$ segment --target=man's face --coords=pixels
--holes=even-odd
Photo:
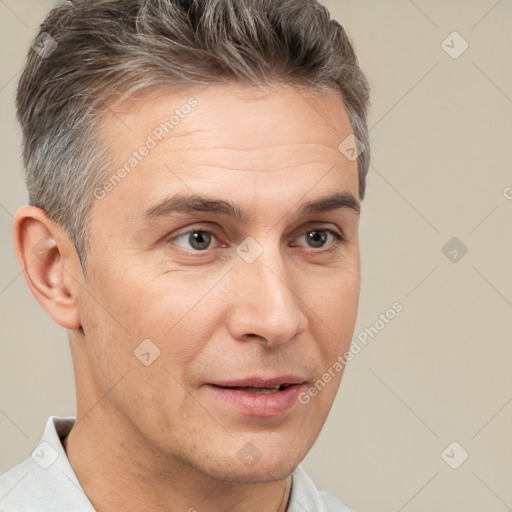
[[[299,394],[315,383],[349,347],[356,318],[360,279],[357,208],[350,207],[350,195],[358,206],[357,164],[337,149],[352,130],[340,96],[329,93],[306,95],[292,88],[276,87],[266,90],[228,84],[164,92],[126,103],[103,120],[102,133],[114,159],[112,170],[121,178],[102,188],[92,206],[86,290],[78,299],[85,340],[82,350],[90,362],[77,372],[78,401],[82,393],[94,405],[92,381],[102,393],[111,390],[97,409],[108,429],[119,428],[119,438],[136,435],[141,446],[155,450],[164,469],[166,460],[177,460],[219,479],[256,483],[285,478],[306,455],[323,426],[341,380],[341,370],[306,404],[298,400]],[[167,135],[160,124],[177,111],[183,115]],[[318,202],[339,194],[330,204],[303,211],[305,204]],[[260,388],[282,381],[291,386],[279,391]],[[130,171],[117,173],[136,151],[139,155],[124,168]],[[231,204],[240,216],[235,216],[223,202]],[[189,201],[175,201],[185,195]]]

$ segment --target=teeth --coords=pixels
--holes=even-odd
[[[274,393],[279,391],[280,390],[280,386],[274,386],[276,387],[266,388],[248,387],[240,388],[246,391],[256,394],[261,394]]]

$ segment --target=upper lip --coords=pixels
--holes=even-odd
[[[268,388],[283,385],[301,384],[305,382],[305,379],[296,375],[284,375],[280,376],[267,378],[257,376],[240,379],[208,382],[208,384],[223,387],[253,387]]]

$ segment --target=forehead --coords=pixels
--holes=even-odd
[[[112,114],[137,115],[145,111],[152,105],[160,107],[166,103],[174,100],[176,107],[189,97],[195,97],[204,105],[212,108],[219,100],[225,105],[224,110],[230,110],[229,104],[236,109],[245,104],[249,109],[253,103],[257,106],[266,105],[270,106],[279,104],[287,106],[292,108],[291,115],[298,112],[296,103],[310,103],[313,99],[317,105],[311,109],[318,110],[316,106],[323,105],[327,113],[331,110],[334,102],[339,102],[339,108],[343,106],[341,93],[314,88],[296,87],[290,84],[274,83],[259,87],[234,81],[207,85],[171,86],[173,87],[156,86],[142,90],[132,95],[119,98],[110,102],[107,109]],[[262,117],[268,117],[273,112],[265,111]],[[340,116],[338,111],[332,117],[331,122]],[[318,114],[324,115],[325,111]]]
[[[168,194],[167,188],[197,187],[204,183],[212,193],[235,192],[228,187],[245,181],[246,188],[252,188],[253,197],[272,193],[272,184],[276,185],[274,195],[277,200],[285,186],[292,196],[294,188],[301,194],[301,188],[308,187],[323,174],[329,174],[325,187],[335,175],[340,183],[357,198],[357,162],[348,160],[339,149],[339,144],[353,131],[340,94],[315,90],[305,91],[288,86],[276,85],[260,88],[235,83],[229,84],[155,90],[135,97],[111,107],[102,121],[101,130],[104,141],[110,149],[112,164],[111,174],[122,174],[122,179],[112,187],[109,196],[120,202],[148,202],[156,195]]]
[[[235,147],[248,150],[304,143],[324,145],[337,148],[342,138],[351,132],[350,122],[340,94],[316,89],[302,90],[289,86],[276,84],[259,88],[237,83],[227,83],[215,85],[153,90],[139,94],[109,107],[101,125],[102,134],[108,144],[115,148],[125,150],[138,147],[145,135],[152,135],[159,145],[181,145],[183,137],[193,138],[205,148],[218,146]]]

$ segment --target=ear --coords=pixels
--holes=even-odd
[[[78,255],[73,244],[63,229],[50,219],[44,211],[34,206],[23,206],[16,214],[13,227],[14,243],[18,259],[22,268],[27,283],[32,293],[41,305],[56,323],[68,329],[77,329],[81,327],[80,318],[77,300],[84,278]]]

